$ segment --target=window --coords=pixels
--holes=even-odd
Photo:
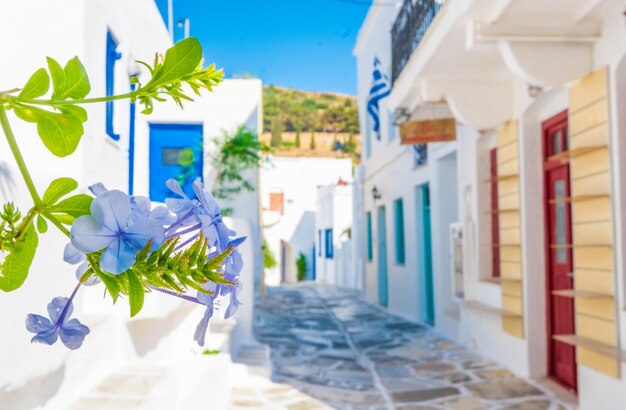
[[[321,256],[322,254],[322,231],[320,230],[318,230],[318,240],[319,244],[318,249],[318,256]]]
[[[425,165],[427,164],[427,145],[425,144],[419,144],[415,145],[412,145],[414,165],[414,167]]]
[[[367,259],[370,263],[373,259],[373,253],[372,232],[372,217],[371,212],[368,211],[367,214],[367,222],[366,220],[367,226]]]
[[[395,247],[395,260],[396,264],[405,264],[405,240],[404,223],[403,206],[403,202],[402,198],[400,198],[395,200],[393,204],[394,214],[394,219]]]
[[[491,201],[491,210],[490,214],[491,216],[492,238],[492,277],[500,277],[500,261],[499,234],[498,191],[497,168],[497,149],[495,148],[490,151],[490,169]]]
[[[333,258],[333,232],[332,228],[325,230],[325,256],[328,260]]]
[[[118,44],[110,31],[107,32],[106,49],[106,96],[112,96],[115,92],[115,69],[117,60],[121,59],[121,54],[117,50]],[[120,139],[120,135],[115,133],[114,126],[114,101],[106,101],[106,132],[112,139],[117,141]]]
[[[278,211],[282,216],[284,213],[284,193],[270,193],[269,202],[270,202],[269,207],[270,210],[274,211]]]

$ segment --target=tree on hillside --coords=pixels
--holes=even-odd
[[[271,140],[270,145],[273,147],[278,147],[282,145],[282,139],[283,125],[279,118],[275,117],[272,122],[271,136]]]
[[[298,148],[302,147],[301,146],[301,141],[300,137],[301,129],[300,121],[298,120],[297,119],[295,128],[296,132],[295,141],[295,146]]]
[[[311,134],[310,146],[308,147],[312,150],[315,150],[316,148],[315,135],[313,131]]]

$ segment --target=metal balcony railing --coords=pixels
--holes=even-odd
[[[406,65],[412,53],[420,43],[432,22],[435,16],[444,2],[444,0],[405,0],[391,31],[392,47],[392,82],[395,82]]]

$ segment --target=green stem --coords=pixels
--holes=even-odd
[[[4,106],[0,105],[0,123],[4,132],[5,136],[16,162],[33,200],[36,208],[43,208],[43,203],[37,191],[18,146],[14,135],[10,126]]]
[[[21,238],[26,232],[29,227],[32,223],[34,219],[37,214],[37,210],[34,208],[32,208],[24,219],[20,225],[18,229],[18,233],[15,238],[17,239],[15,240],[20,240]]]
[[[130,92],[128,93],[112,96],[99,97],[83,99],[71,100],[53,100],[55,99],[47,100],[35,99],[20,101],[17,99],[14,101],[28,104],[57,106],[64,105],[68,105],[83,104],[103,102],[131,98],[137,96],[137,92]]]
[[[47,211],[44,210],[43,213],[44,217],[54,224],[59,230],[69,238],[70,236],[70,231],[52,214]]]

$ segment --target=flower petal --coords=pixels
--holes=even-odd
[[[120,231],[128,225],[131,213],[131,205],[129,196],[118,190],[112,190],[104,193],[93,200],[91,207],[91,212],[92,216],[100,226],[105,227],[115,232]]]
[[[164,228],[157,220],[145,220],[131,226],[126,230],[125,241],[129,243],[129,245],[136,247],[138,252],[139,251],[144,248],[149,241],[152,241],[152,250],[160,247],[164,240]]]
[[[167,188],[169,188],[171,191],[185,199],[189,199],[185,193],[183,191],[179,184],[175,179],[171,178],[167,180],[165,184]]]
[[[64,324],[60,329],[59,335],[62,342],[66,347],[72,350],[76,350],[81,346],[86,335],[90,333],[90,329],[86,326],[82,324],[76,319],[71,319]]]
[[[138,250],[125,240],[115,240],[102,254],[100,260],[100,266],[105,271],[116,275],[120,274],[130,268],[135,261]]]
[[[130,199],[131,209],[131,213],[129,225],[146,219],[150,216],[151,204],[150,200],[146,197],[138,196],[131,196]]]
[[[103,194],[108,191],[102,183],[97,183],[88,187],[88,188],[92,193],[95,196],[99,196]]]
[[[214,311],[213,306],[207,306],[205,313],[200,321],[197,326],[194,335],[194,339],[198,344],[200,346],[204,346],[206,334],[209,322],[212,316]]]
[[[52,345],[57,341],[59,329],[54,327],[48,330],[38,333],[31,339],[31,343],[41,343],[45,344]]]
[[[56,297],[48,304],[47,309],[51,321],[55,324],[57,323],[63,310],[68,302],[69,300],[69,305],[65,317],[66,318],[70,317],[73,311],[73,306],[71,302],[67,297],[63,297],[59,296],[60,297]]]
[[[64,247],[63,260],[72,265],[74,265],[83,262],[85,259],[85,255],[81,252],[74,246],[70,243],[69,243]]]
[[[220,207],[213,195],[209,191],[205,189],[202,182],[200,178],[197,178],[193,184],[193,189],[196,196],[204,208],[210,216],[216,216],[220,211]]]
[[[77,267],[76,272],[76,278],[80,281],[82,277],[88,269],[89,267],[88,263],[85,262]],[[100,283],[101,282],[100,278],[96,275],[92,273],[90,277],[84,282],[83,283],[84,286],[92,286]]]
[[[173,224],[177,220],[176,216],[171,214],[168,208],[163,206],[156,207],[150,212],[149,217],[150,219],[158,221],[163,225],[169,225]]]
[[[88,215],[84,215],[76,219],[71,228],[70,237],[72,245],[78,250],[87,253],[98,251],[108,246],[111,242],[115,240],[115,232],[103,227],[97,223],[95,219]]]
[[[40,315],[34,314],[28,314],[26,318],[26,327],[29,332],[36,333],[44,332],[50,330],[54,325],[49,319]]]

